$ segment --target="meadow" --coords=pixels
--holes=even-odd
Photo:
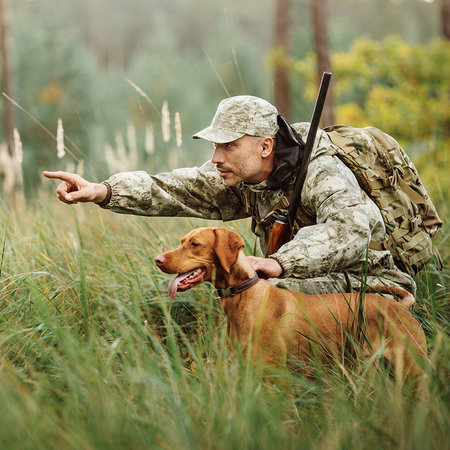
[[[369,359],[358,355],[350,361],[338,361],[327,368],[317,363],[315,379],[283,373],[268,379],[244,357],[228,347],[224,315],[210,285],[204,284],[179,295],[171,303],[167,291],[169,277],[156,269],[152,258],[175,245],[188,230],[211,222],[183,219],[155,219],[116,215],[92,205],[66,206],[51,197],[43,196],[19,214],[3,204],[0,209],[0,235],[2,240],[0,294],[0,449],[143,449],[255,449],[292,448],[337,449],[360,448],[438,449],[448,448],[449,405],[448,372],[450,341],[448,335],[448,271],[438,272],[432,263],[418,278],[419,291],[414,314],[423,324],[428,340],[430,361],[426,368],[426,398],[418,396],[408,384],[399,387],[377,356]],[[251,253],[254,243],[247,221],[226,224],[245,236],[247,253]],[[444,259],[448,261],[448,228],[436,239]]]

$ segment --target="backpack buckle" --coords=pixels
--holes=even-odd
[[[409,220],[410,226],[410,230],[413,231],[417,229],[418,227],[422,225],[422,218],[420,215],[416,215]]]

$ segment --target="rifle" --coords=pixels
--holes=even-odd
[[[322,112],[325,101],[328,88],[332,74],[329,72],[324,72],[322,78],[306,142],[303,152],[302,162],[298,170],[291,201],[288,210],[277,215],[271,231],[266,252],[266,257],[276,252],[283,245],[292,239],[294,235],[295,220],[301,199],[301,193],[306,176],[307,170]]]

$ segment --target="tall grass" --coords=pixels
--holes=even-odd
[[[427,386],[429,398],[425,400],[417,396],[407,384],[400,390],[379,361],[360,358],[347,366],[337,364],[327,368],[318,365],[318,375],[314,380],[283,372],[267,379],[241,355],[230,350],[225,331],[223,314],[213,295],[211,287],[205,284],[179,295],[171,303],[167,293],[168,277],[154,268],[153,257],[177,244],[181,235],[205,222],[182,219],[150,219],[114,215],[93,205],[66,206],[50,200],[33,206],[21,218],[2,205],[0,213],[0,235],[5,242],[0,263],[0,448],[165,448],[189,449],[204,448],[236,449],[311,448],[325,449],[370,448],[445,448],[448,444],[448,369],[449,343],[446,310],[448,271],[440,275],[432,265],[420,278],[418,305],[415,312],[426,328],[430,352]],[[246,224],[230,223],[246,237],[247,251],[254,246]],[[441,248],[447,244],[443,234]]]

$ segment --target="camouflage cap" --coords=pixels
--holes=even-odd
[[[233,141],[240,138],[245,135],[264,137],[266,136],[275,137],[278,128],[277,119],[278,111],[274,106],[265,100],[253,96],[243,95],[228,98],[221,101],[210,126],[200,131],[192,137],[195,139],[203,139],[215,143],[225,143]]]

